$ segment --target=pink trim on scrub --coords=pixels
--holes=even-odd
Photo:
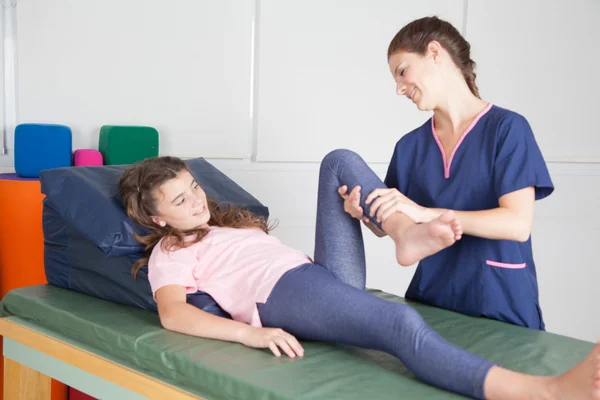
[[[516,264],[503,263],[494,261],[486,260],[486,264],[492,266],[501,268],[516,269],[521,269],[526,267],[526,263]]]
[[[447,164],[446,157],[444,149],[442,144],[435,130],[434,117],[432,117],[431,121],[432,129],[432,133],[436,141],[441,152],[444,165],[444,175],[447,180],[450,176],[450,169],[453,158],[457,150],[465,138],[468,133],[470,132],[480,119],[482,117],[491,109],[493,103],[489,103],[487,107],[479,114],[477,116],[471,124],[465,131],[462,135],[454,148],[449,160]]]

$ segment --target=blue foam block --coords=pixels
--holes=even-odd
[[[27,123],[18,125],[15,130],[15,154],[14,158],[15,172],[19,175],[25,177],[38,178],[42,170],[64,167],[68,167],[72,165],[72,134],[71,130],[68,126],[52,124],[41,124]]]

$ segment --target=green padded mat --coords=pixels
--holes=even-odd
[[[442,391],[417,381],[397,359],[383,353],[314,342],[304,342],[305,355],[303,359],[276,358],[267,350],[250,349],[239,344],[192,337],[167,331],[161,328],[157,314],[143,310],[115,304],[72,291],[47,285],[40,285],[12,290],[3,298],[0,307],[3,316],[15,315],[62,334],[95,349],[102,355],[108,354],[114,360],[211,400],[216,399],[271,400],[294,399],[328,400],[335,399],[453,399],[462,397]],[[584,358],[593,347],[592,343],[488,320],[469,317],[456,313],[410,302],[431,326],[449,341],[507,367],[518,371],[544,375],[564,372]],[[378,291],[371,292],[395,302],[405,302],[401,298]]]

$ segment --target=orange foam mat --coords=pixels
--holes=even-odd
[[[0,230],[0,299],[12,289],[27,286],[47,283],[44,271],[42,217],[42,201],[45,195],[41,194],[40,180],[19,177],[15,174],[0,174],[0,219],[2,226]],[[60,382],[52,381],[52,400],[66,400],[68,396],[68,388]],[[3,362],[0,362],[0,387],[3,388]],[[0,390],[0,400],[3,399],[3,390]],[[2,348],[2,344],[0,340],[0,355]]]

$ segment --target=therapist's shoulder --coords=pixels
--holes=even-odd
[[[526,136],[533,135],[533,132],[530,123],[524,115],[516,111],[495,105],[489,111],[490,122],[496,127],[496,133],[499,138],[506,138],[506,136]]]
[[[427,137],[427,135],[431,136],[431,118],[425,122],[425,123],[409,132],[405,134],[397,141],[396,145],[396,149],[410,149],[415,147],[421,141]]]

